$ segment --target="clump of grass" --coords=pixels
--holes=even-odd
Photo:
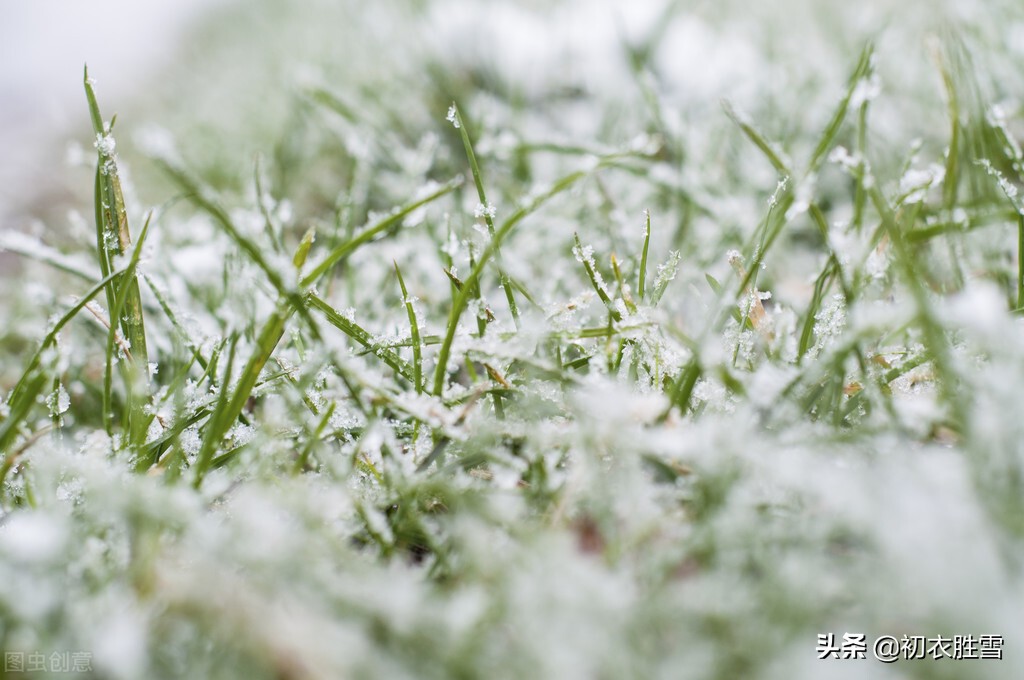
[[[116,117],[107,122],[102,118],[91,79],[84,68],[84,85],[96,140],[97,160],[95,175],[94,204],[96,228],[96,251],[102,276],[107,277],[113,271],[114,258],[131,256],[132,262],[124,273],[114,278],[106,288],[109,315],[104,386],[103,415],[108,434],[112,433],[111,422],[111,365],[114,360],[115,345],[125,357],[119,365],[125,384],[125,397],[127,404],[123,421],[132,447],[141,445],[144,441],[150,420],[141,408],[146,399],[149,366],[144,319],[139,287],[135,272],[149,220],[141,232],[138,244],[133,253],[131,236],[115,151],[116,143],[112,133]],[[124,339],[116,338],[119,325]]]

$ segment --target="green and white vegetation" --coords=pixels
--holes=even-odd
[[[387,2],[246,3],[211,16],[182,62],[123,103],[104,100],[101,73],[87,74],[81,107],[88,164],[61,171],[83,198],[68,218],[50,216],[34,235],[4,227],[0,244],[19,256],[17,272],[3,274],[0,433],[0,642],[5,650],[89,650],[96,678],[1024,678],[1024,427],[1019,396],[1024,380],[1024,153],[1024,5],[1010,0],[907,2],[513,2],[392,0]],[[1003,661],[818,661],[817,633],[884,635],[1003,635]]]

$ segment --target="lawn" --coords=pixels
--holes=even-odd
[[[1024,383],[1024,6],[1012,1],[850,2],[405,0],[290,3],[263,0],[213,9],[182,46],[178,59],[119,102],[104,97],[103,73],[86,70],[69,163],[33,188],[38,219],[0,224],[0,319],[0,638],[7,677],[327,679],[332,678],[1024,678],[1024,419],[1016,387]]]

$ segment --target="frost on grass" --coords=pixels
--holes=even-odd
[[[168,173],[145,173],[140,192],[157,205],[139,280],[151,366],[134,366],[119,328],[107,371],[106,338],[122,282],[100,291],[34,359],[43,337],[100,277],[95,229],[76,217],[67,235],[30,229],[0,237],[20,269],[2,305],[0,441],[0,604],[5,651],[89,649],[102,677],[561,677],[818,678],[857,668],[816,663],[817,634],[1003,635],[1008,649],[999,665],[939,660],[948,673],[1007,679],[1024,676],[1011,644],[1024,636],[1019,614],[1024,426],[1013,410],[1024,375],[1018,247],[1024,54],[1008,43],[1006,26],[1024,25],[1020,3],[877,3],[812,12],[796,0],[779,3],[557,2],[391,0],[380,3],[313,3],[300,14],[280,3],[257,4],[273,34],[240,32],[248,5],[210,22],[202,73],[231,73],[230,85],[197,78],[193,67],[161,82],[142,135],[92,139],[101,157],[148,155]],[[473,145],[488,203],[468,184],[446,183],[471,172],[461,135]],[[914,48],[953,25],[960,36],[930,53]],[[868,76],[854,70],[868,41],[875,45]],[[454,105],[440,121],[437,102],[459,100],[466,130]],[[129,226],[137,239],[141,209],[129,204]],[[119,127],[145,123],[125,105]],[[88,195],[93,173],[73,169]],[[317,76],[282,87],[300,69]],[[500,237],[488,231],[502,206]]]
[[[940,184],[945,176],[945,169],[937,163],[922,169],[909,169],[899,180],[899,191],[903,196],[903,203],[917,203],[923,200],[929,188]]]
[[[70,396],[63,385],[59,385],[56,389],[47,399],[47,404],[51,416],[58,417],[68,411],[70,407]]]
[[[474,217],[481,218],[485,217],[493,219],[497,215],[496,207],[492,204],[488,203],[488,204],[479,203],[474,210]]]
[[[116,148],[116,143],[114,137],[109,134],[97,134],[94,146],[102,156],[109,158],[114,156]]]
[[[456,128],[459,128],[460,126],[457,109],[453,103],[449,108],[447,112],[446,119],[449,122]]]

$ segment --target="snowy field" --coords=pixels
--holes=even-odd
[[[0,633],[5,677],[181,678],[359,678],[1014,679],[1024,677],[1024,426],[1015,389],[1024,383],[1024,152],[1024,6],[1010,0],[885,1],[423,0],[204,3],[46,2],[5,7],[0,41],[24,62],[0,71],[0,285]]]

